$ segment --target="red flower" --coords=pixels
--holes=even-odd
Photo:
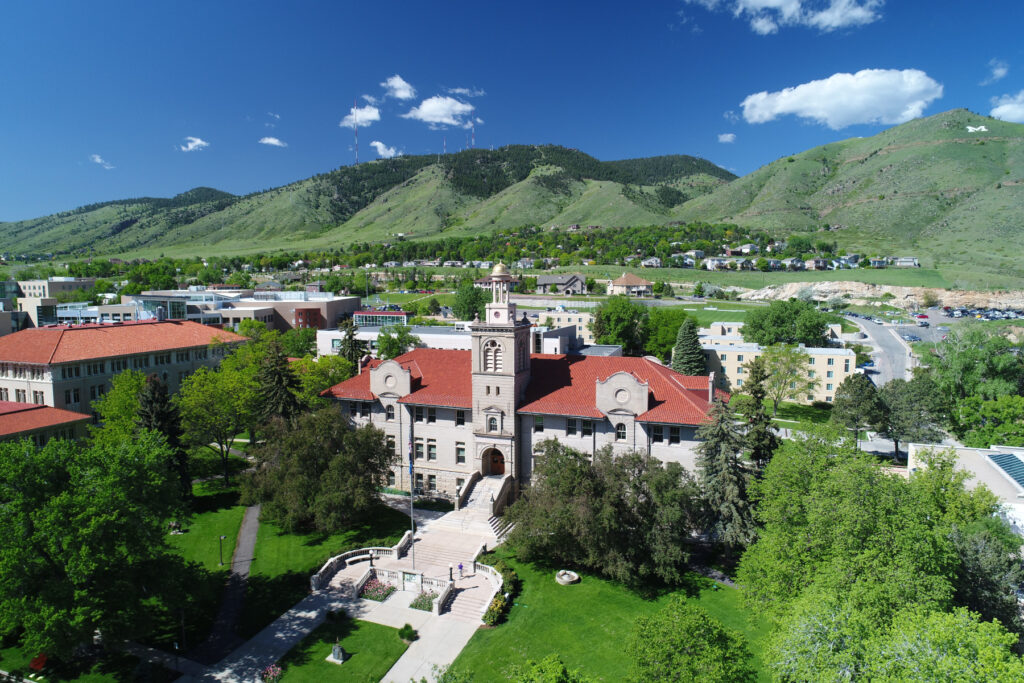
[[[32,659],[29,665],[30,669],[34,671],[41,671],[45,667],[47,660],[47,655],[44,653],[39,653],[36,657]]]

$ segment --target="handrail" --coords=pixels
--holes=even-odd
[[[476,483],[483,477],[478,470],[473,472],[468,481],[459,491],[457,495],[455,509],[459,510],[463,508]]]
[[[508,474],[504,478],[498,493],[491,502],[491,516],[499,516],[503,511],[507,503],[508,496],[510,492],[512,483],[512,475]]]

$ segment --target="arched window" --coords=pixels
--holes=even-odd
[[[393,405],[386,405],[386,420],[390,421],[395,419],[395,410]]]
[[[616,426],[616,440],[621,441],[626,439],[626,426],[622,423],[618,423]]]
[[[488,417],[488,432],[496,432],[498,428],[497,425],[497,417]]]
[[[500,344],[495,340],[489,340],[484,344],[483,355],[483,372],[501,372],[503,368],[503,361]]]

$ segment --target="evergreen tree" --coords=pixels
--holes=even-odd
[[[366,342],[355,338],[356,326],[351,318],[347,318],[341,324],[340,329],[344,334],[341,342],[340,355],[342,356],[354,365],[358,365],[359,361],[366,352]]]
[[[149,375],[138,394],[139,405],[136,420],[139,427],[158,432],[164,436],[172,453],[173,461],[173,468],[178,475],[182,497],[185,501],[191,498],[192,486],[188,463],[188,455],[182,444],[182,432],[178,410],[175,405],[171,402],[167,386],[156,373]]]
[[[685,375],[703,375],[707,374],[704,352],[700,344],[696,321],[692,317],[687,317],[678,329],[676,343],[673,348],[671,364],[672,369]]]
[[[778,447],[780,442],[773,429],[773,424],[765,409],[767,371],[764,363],[759,356],[746,366],[748,373],[746,388],[751,398],[745,410],[747,425],[745,438],[746,446],[750,453],[750,457],[759,471],[763,470]]]
[[[697,437],[701,442],[697,449],[698,454],[696,463],[699,481],[706,507],[706,527],[712,536],[724,549],[728,559],[732,559],[748,544],[754,540],[755,532],[748,495],[749,475],[740,458],[740,451],[743,446],[743,438],[736,426],[729,410],[721,401],[715,400],[709,412],[709,420],[697,430]]]
[[[275,339],[267,346],[265,355],[260,364],[256,377],[260,399],[259,416],[264,422],[268,422],[274,417],[281,417],[289,421],[301,409],[296,394],[299,388],[298,379],[291,370],[287,359],[278,343]]]

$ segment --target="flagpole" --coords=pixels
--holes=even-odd
[[[414,471],[414,458],[412,437],[410,429],[409,445],[408,449],[409,461],[410,491],[410,527],[411,534],[410,553],[412,564],[412,569],[415,570],[415,530],[414,507],[415,486]]]

